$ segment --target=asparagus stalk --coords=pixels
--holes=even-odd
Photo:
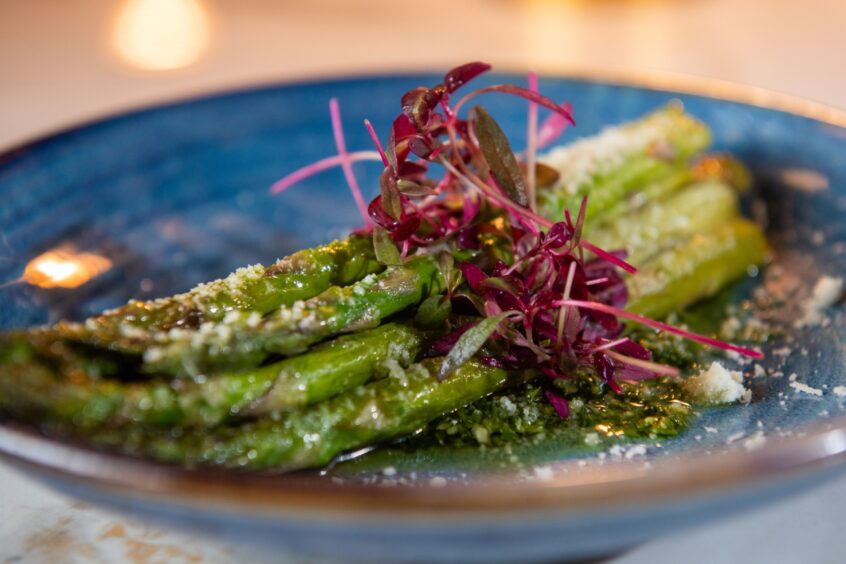
[[[554,218],[560,217],[566,209],[577,210],[583,196],[588,195],[587,218],[594,222],[600,221],[607,212],[616,210],[619,203],[632,193],[652,184],[661,185],[659,191],[670,191],[686,183],[686,177],[680,172],[691,156],[707,147],[710,142],[710,133],[707,126],[683,112],[679,106],[671,105],[634,122],[607,129],[600,134],[551,151],[540,159],[560,173],[560,180],[554,188],[540,193],[540,210],[543,215]]]
[[[279,260],[268,268],[258,265],[239,269],[227,278],[200,285],[186,293],[145,302],[134,300],[122,307],[89,319],[83,324],[63,322],[51,328],[41,330],[51,333],[56,338],[65,338],[108,349],[139,355],[152,345],[155,334],[177,328],[182,331],[191,331],[205,323],[220,322],[231,312],[244,312],[251,314],[262,315],[281,306],[289,306],[299,300],[309,299],[335,285],[347,285],[384,268],[375,260],[371,238],[355,235],[345,239],[310,249],[302,250]]]
[[[307,353],[252,370],[220,374],[202,381],[181,380],[126,383],[116,379],[92,379],[86,366],[80,366],[76,357],[64,356],[61,367],[50,361],[57,360],[41,353],[23,334],[2,348],[7,352],[0,366],[0,407],[27,417],[33,416],[75,426],[79,430],[130,425],[213,427],[235,416],[254,416],[294,410],[329,398],[408,366],[415,360],[422,346],[422,334],[407,325],[391,323],[374,329],[340,337],[317,347]],[[82,378],[71,376],[74,368],[82,368]]]
[[[339,395],[287,415],[278,420],[267,418],[236,427],[226,427],[203,433],[188,431],[178,436],[150,431],[149,427],[134,425],[128,431],[98,432],[95,439],[131,452],[189,465],[219,465],[284,471],[325,464],[338,454],[410,433],[434,418],[478,399],[499,389],[510,380],[505,373],[470,362],[444,382],[438,383],[433,376],[437,371],[438,360],[430,360],[404,371],[394,368],[391,377],[358,388],[355,394]],[[631,311],[658,316],[717,289],[727,280],[741,274],[749,264],[760,262],[765,251],[765,243],[757,226],[744,220],[737,220],[722,226],[716,233],[693,237],[686,245],[663,254],[645,267],[640,275],[649,281],[632,286]],[[122,411],[116,394],[99,393],[82,406],[57,401],[44,389],[44,410],[83,429],[91,422],[107,421],[117,413],[128,420],[139,419],[137,414],[145,411],[167,415],[159,423],[173,424],[177,419],[167,419],[175,411],[158,407],[173,406],[173,390],[160,383],[150,387],[138,386],[142,394],[129,402],[136,410]],[[235,406],[235,412],[248,405],[254,406],[247,412],[264,413],[275,405],[272,399],[265,403],[248,394],[241,398],[238,386],[222,386],[231,399],[216,406]],[[212,411],[201,407],[213,394],[204,396],[199,408],[189,392],[179,407],[188,417],[183,422],[209,416]],[[13,372],[15,359],[26,362],[18,348],[7,347],[5,363]],[[0,392],[2,398],[20,397],[19,391],[5,386]],[[309,354],[288,361],[299,360],[301,369],[314,364],[303,361]],[[220,421],[222,412],[219,408],[216,416],[201,422]],[[115,381],[103,381],[106,393]],[[286,397],[269,392],[264,398]],[[7,373],[0,382],[12,382]],[[140,419],[147,423],[155,421],[155,417]],[[34,381],[31,373],[24,376],[28,382]],[[279,390],[291,389],[288,381]]]
[[[742,276],[750,267],[764,263],[767,251],[766,240],[760,228],[751,221],[738,218],[718,228],[715,232],[694,235],[686,243],[665,251],[648,263],[628,281],[629,300],[627,310],[653,318],[661,318],[698,300],[714,294],[726,284]]]
[[[220,324],[206,323],[196,331],[172,330],[160,338],[164,343],[151,348],[144,354],[145,370],[154,373],[165,373],[180,376],[196,376],[213,371],[241,369],[261,364],[271,353],[288,356],[304,352],[310,346],[332,336],[374,327],[387,317],[419,303],[428,296],[444,291],[444,281],[436,263],[431,257],[422,257],[410,261],[401,266],[391,267],[380,274],[369,276],[350,286],[330,288],[312,299],[281,308],[263,318],[244,313],[233,313]]]
[[[628,253],[627,261],[638,267],[651,257],[699,233],[713,232],[717,227],[734,219],[739,214],[737,197],[732,188],[719,181],[709,180],[686,188],[663,201],[651,202],[632,214],[591,227],[586,230],[586,238],[601,248],[608,249],[626,249]]]
[[[429,359],[383,379],[360,388],[358,393],[339,396],[301,411],[294,412],[278,421],[264,419],[238,427],[221,429],[215,432],[186,433],[176,438],[168,434],[132,433],[100,434],[96,439],[105,444],[119,447],[131,453],[191,466],[208,465],[256,469],[271,469],[281,472],[324,465],[340,454],[412,433],[440,415],[457,409],[498,390],[523,376],[470,361],[444,381],[437,381],[440,359]]]

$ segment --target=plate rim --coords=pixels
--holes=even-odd
[[[490,476],[468,483],[398,485],[390,488],[350,483],[339,485],[324,479],[295,474],[272,476],[203,469],[191,470],[97,450],[79,443],[44,436],[29,426],[0,419],[0,458],[22,469],[60,480],[71,480],[128,497],[156,498],[159,502],[238,513],[280,516],[280,510],[292,512],[297,519],[324,518],[329,513],[335,518],[351,519],[388,514],[414,517],[475,514],[493,517],[520,511],[553,510],[557,512],[573,512],[674,499],[695,497],[761,482],[783,480],[846,461],[846,415],[803,427],[804,436],[774,437],[753,451],[737,447],[711,454],[682,454],[645,469],[643,461],[623,460],[591,467],[591,475],[585,480],[586,472],[556,473],[551,479],[514,482],[513,475]],[[700,97],[770,109],[846,130],[846,110],[773,90],[726,81],[682,74],[581,68],[543,72],[541,78],[564,79]],[[208,89],[83,120],[0,149],[0,167],[44,143],[118,119],[175,106],[252,92],[325,83],[423,76],[434,72],[423,69],[411,71],[328,74],[291,80],[258,82],[220,89]],[[506,65],[495,74],[514,74],[514,67]]]

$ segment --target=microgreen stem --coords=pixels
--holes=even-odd
[[[622,338],[610,341],[607,342],[594,348],[590,349],[589,353],[591,354],[611,349],[622,344],[629,342],[627,337]]]
[[[565,301],[569,299],[576,270],[577,262],[573,260],[570,264],[566,280],[562,299]],[[563,338],[564,328],[566,322],[569,309],[567,306],[561,306],[559,310],[557,333],[557,342],[561,343]]]
[[[352,169],[352,162],[349,158],[345,143],[339,106],[337,98],[332,98],[329,103],[331,120],[336,147],[341,158],[341,164],[345,177],[364,223],[368,227],[372,225],[367,209],[367,205],[365,201]]]
[[[656,375],[679,376],[680,372],[677,368],[641,359],[638,359],[624,355],[614,351],[608,350],[605,354],[617,361],[639,368],[646,370]],[[646,378],[633,378],[629,376],[627,379],[648,379]]]
[[[644,316],[598,302],[578,300],[563,300],[554,304],[560,306],[565,305],[607,313],[617,317],[627,319],[657,329],[717,348],[730,351],[759,360],[764,358],[763,354],[759,351],[724,342],[717,339],[682,329]]]
[[[529,198],[529,207],[532,211],[536,209],[536,172],[535,168],[537,143],[538,108],[536,102],[530,100],[528,108],[528,123],[526,155],[527,175],[527,189]],[[538,92],[538,77],[536,71],[529,71],[528,76],[529,91],[536,93]]]
[[[327,157],[299,169],[287,175],[272,185],[269,192],[274,195],[278,194],[306,179],[325,170],[342,165],[345,159],[340,154],[335,156]],[[355,151],[347,154],[347,159],[352,162],[367,161],[380,161],[380,155],[375,151]]]
[[[387,156],[371,123],[369,119],[365,119],[364,124],[374,143],[385,167],[389,167],[389,162]]]

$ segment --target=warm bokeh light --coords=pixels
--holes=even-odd
[[[110,260],[102,256],[90,253],[75,253],[69,250],[56,249],[48,251],[31,260],[25,268],[22,279],[26,283],[44,288],[74,288],[82,285],[110,268],[112,264]]]
[[[199,0],[128,0],[119,11],[114,26],[114,46],[121,59],[131,66],[145,70],[171,70],[186,67],[196,62],[208,46],[210,35],[210,24],[207,10]]]

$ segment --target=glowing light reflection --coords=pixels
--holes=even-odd
[[[208,47],[210,36],[210,25],[208,11],[199,0],[127,0],[118,13],[114,25],[113,41],[116,52],[124,62],[139,69],[159,71],[183,68],[195,63]]]
[[[78,253],[65,249],[54,249],[37,256],[28,263],[21,279],[28,284],[44,288],[75,288],[80,286],[109,269],[113,263],[108,259],[92,253]]]

